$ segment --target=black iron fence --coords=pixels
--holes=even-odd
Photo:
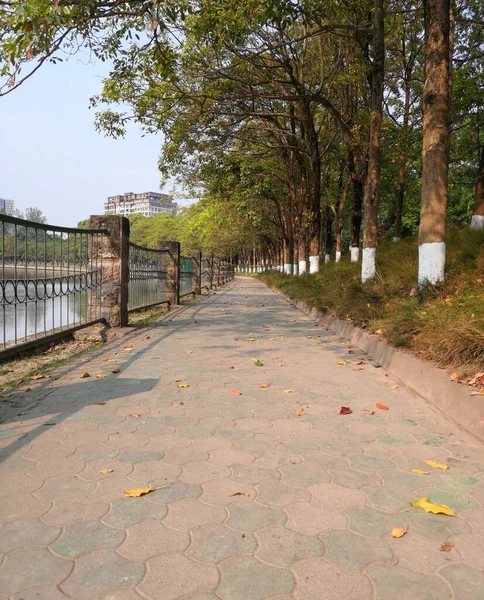
[[[4,351],[13,346],[24,346],[57,333],[99,321],[102,317],[101,287],[102,283],[102,254],[99,249],[105,230],[79,229],[40,224],[0,214],[0,351]]]
[[[165,303],[168,303],[167,292],[168,249],[152,249],[140,246],[129,241],[129,274],[128,297],[128,311],[132,311]]]
[[[188,257],[180,256],[180,298],[184,297],[194,293],[195,275],[195,259],[192,257]]]
[[[89,229],[69,228],[36,223],[0,214],[0,359],[46,340],[50,340],[90,324],[106,320],[111,326],[127,326],[129,312],[167,303],[170,307],[179,304],[180,298],[222,285],[234,277],[231,262],[212,257],[202,258],[200,251],[192,251],[190,256],[181,256],[179,242],[163,241],[164,249],[153,249],[137,245],[129,241],[129,221],[124,217],[112,215],[91,216]]]

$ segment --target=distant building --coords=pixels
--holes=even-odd
[[[178,206],[169,195],[153,192],[135,193],[130,192],[120,195],[109,197],[105,203],[105,214],[117,214],[127,216],[137,213],[149,217],[162,212],[170,212]]]
[[[13,216],[15,207],[14,205],[14,201],[6,199],[0,198],[0,213]]]

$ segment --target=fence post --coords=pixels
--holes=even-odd
[[[160,247],[168,249],[167,266],[167,300],[172,307],[180,304],[180,243],[175,241],[164,241],[160,243]]]
[[[193,287],[193,291],[195,295],[201,295],[201,284],[202,286],[201,277],[201,268],[202,254],[200,250],[189,251],[188,256],[194,258]]]
[[[123,327],[128,325],[128,293],[129,271],[129,242],[130,224],[127,218],[116,215],[91,215],[89,221],[89,229],[108,229],[108,234],[102,236],[102,241],[96,250],[102,259],[103,267],[101,293],[102,313],[111,327]],[[91,261],[95,258],[91,256]]]
[[[214,287],[220,287],[220,260],[217,256],[213,258],[213,263]]]
[[[211,253],[208,258],[208,266],[209,286],[209,290],[213,289],[214,285],[214,258],[213,253]]]

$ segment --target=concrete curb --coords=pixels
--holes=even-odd
[[[450,381],[448,374],[432,364],[395,348],[375,335],[338,318],[327,316],[305,302],[290,297],[279,290],[273,290],[284,298],[288,302],[322,325],[331,332],[346,338],[365,352],[375,361],[445,415],[480,441],[484,443],[484,397],[478,396],[471,396],[472,388],[455,382]]]

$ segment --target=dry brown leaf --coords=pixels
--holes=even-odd
[[[22,391],[27,392],[29,392],[33,389],[31,387],[27,387]]]
[[[131,489],[124,492],[125,497],[139,497],[147,494],[155,490],[152,488],[137,488],[135,489]]]
[[[127,415],[129,416],[127,417],[138,418],[142,416],[142,414],[140,413],[131,413]]]
[[[346,366],[347,365],[347,361],[343,360],[337,360],[335,361],[336,365],[342,366]]]
[[[230,494],[230,497],[239,496],[245,496],[249,497],[249,494],[241,492],[236,492],[232,494]]]
[[[484,372],[479,372],[472,378],[468,381],[469,385],[474,386],[480,385],[484,384]]]
[[[451,541],[447,540],[448,541],[443,542],[440,548],[440,551],[443,552],[450,552],[454,546],[454,545]]]
[[[93,404],[97,406],[102,406],[106,404],[106,402],[94,402]]]
[[[81,374],[80,377],[81,378],[89,378],[90,376],[91,375],[87,372],[85,372]]]
[[[399,528],[394,528],[391,530],[391,534],[393,538],[400,538],[404,536],[407,532],[407,529]]]
[[[347,415],[352,414],[353,410],[349,407],[343,406],[341,406],[338,413],[340,415]]]
[[[270,387],[271,384],[269,383],[261,383],[257,386],[260,388],[264,389]]]
[[[231,393],[234,395],[242,395],[242,392],[236,389],[231,389]]]
[[[102,373],[98,373],[97,375],[96,373],[96,378],[98,379],[102,379],[106,378],[106,375]]]
[[[450,375],[450,380],[455,382],[459,382],[460,380],[459,375],[455,372]]]
[[[117,362],[117,359],[104,359],[104,362],[113,363]]]
[[[116,373],[114,374],[120,373],[120,371],[119,367],[115,367],[112,371],[112,373]]]
[[[175,379],[176,384],[177,383],[182,381],[182,379],[178,378],[179,379]]]
[[[303,416],[305,413],[304,409],[302,408],[300,409],[296,412],[297,417],[298,416]]]
[[[362,412],[362,414],[367,415],[374,415],[374,411],[369,409],[364,409]]]
[[[31,377],[32,380],[48,379],[52,376],[45,374],[37,374]]]

